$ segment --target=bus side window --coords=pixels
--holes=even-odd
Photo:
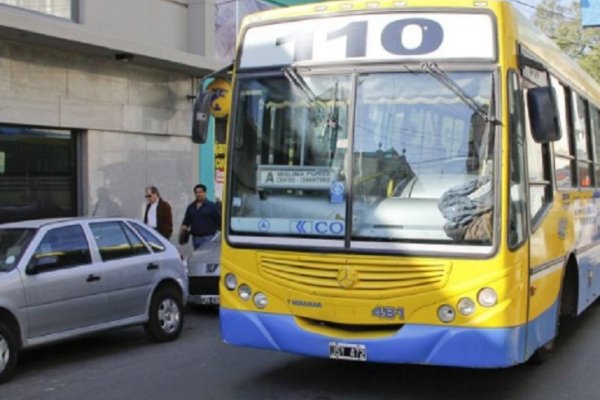
[[[593,143],[594,152],[594,159],[595,181],[596,187],[600,187],[600,111],[594,106],[590,102],[589,106],[590,124],[591,135]]]
[[[558,109],[560,128],[562,133],[560,141],[553,142],[555,170],[554,172],[557,189],[567,189],[578,186],[575,177],[575,148],[571,130],[568,123],[569,111],[567,100],[569,96],[570,90],[561,83],[553,76],[551,76],[551,84],[555,91],[555,97]]]
[[[526,230],[527,212],[526,208],[527,192],[525,170],[525,140],[523,95],[520,88],[518,75],[510,71],[508,80],[509,84],[509,107],[510,153],[510,202],[508,236],[508,241],[510,248],[516,248],[525,241],[526,235]]]
[[[529,116],[529,110],[527,106],[527,102],[524,102],[526,125],[526,157],[528,166],[529,198],[529,211],[532,230],[535,230],[541,221],[545,210],[552,204],[553,194],[551,171],[550,148],[548,143],[539,144],[534,141],[531,130],[531,124]],[[523,80],[524,95],[526,99],[528,89],[536,87],[539,85],[547,85],[547,82],[540,82],[536,83],[525,78]]]
[[[583,99],[580,95],[572,91],[571,103],[572,107],[572,122],[577,158],[577,172],[578,182],[580,187],[591,187],[593,178],[593,170],[589,131],[587,122],[589,118],[587,111],[587,101]]]

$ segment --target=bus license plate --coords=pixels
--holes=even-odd
[[[334,359],[338,359],[358,361],[367,361],[367,353],[365,345],[359,344],[351,344],[345,343],[329,342],[329,354],[330,358]]]

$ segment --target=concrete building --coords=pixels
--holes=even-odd
[[[186,204],[193,199],[192,188],[199,178],[199,148],[190,141],[191,108],[199,77],[223,66],[214,55],[214,31],[215,1],[155,0],[0,0],[0,222],[40,217],[70,215],[126,216],[142,219],[145,185],[156,185],[173,206],[175,225],[179,226]]]
[[[179,226],[185,206],[193,199],[192,187],[201,180],[208,185],[210,198],[214,198],[214,147],[209,143],[201,148],[190,141],[191,109],[199,78],[230,63],[235,49],[235,37],[241,20],[246,14],[268,8],[303,3],[310,0],[0,0],[0,223],[33,218],[82,215],[143,217],[145,186],[156,185],[173,207],[175,230]]]

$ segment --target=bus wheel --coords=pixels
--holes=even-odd
[[[529,360],[532,365],[540,365],[549,359],[554,349],[556,337],[558,336],[560,322],[573,316],[576,315],[577,299],[578,288],[577,287],[577,270],[573,263],[567,263],[567,270],[563,281],[559,298],[559,302],[557,306],[556,321],[556,334],[554,338],[536,350]]]
[[[553,339],[547,343],[536,350],[528,361],[533,365],[540,365],[549,359],[554,349],[555,340]]]

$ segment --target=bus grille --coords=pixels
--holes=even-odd
[[[379,298],[412,294],[438,289],[444,286],[449,276],[451,263],[442,261],[434,263],[411,260],[383,260],[379,259],[332,257],[290,256],[262,253],[259,257],[260,272],[263,277],[284,287],[316,295],[343,297],[357,296],[367,298]]]

